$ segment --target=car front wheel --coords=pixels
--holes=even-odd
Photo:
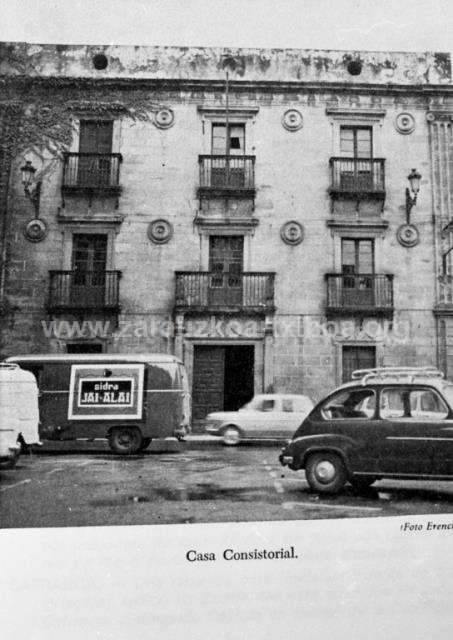
[[[238,428],[233,426],[228,426],[223,429],[222,434],[222,440],[225,445],[230,446],[235,446],[240,442],[241,436],[240,432]]]
[[[125,455],[132,455],[138,453],[142,447],[143,439],[139,429],[131,427],[122,427],[118,428],[112,429],[109,436],[109,446],[114,453]]]
[[[310,455],[306,464],[306,477],[311,489],[319,493],[330,494],[338,493],[347,481],[347,473],[342,459],[336,454],[328,452],[323,452]]]

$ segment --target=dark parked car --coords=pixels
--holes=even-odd
[[[280,463],[295,471],[305,469],[306,478],[312,490],[323,493],[338,493],[347,481],[360,490],[368,487],[381,478],[453,480],[453,383],[444,380],[442,373],[432,368],[389,368],[362,370],[352,373],[352,381],[340,387],[315,406],[280,454]]]

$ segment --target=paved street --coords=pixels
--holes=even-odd
[[[453,483],[382,481],[365,494],[358,495],[349,487],[336,497],[319,496],[310,492],[302,473],[297,474],[282,468],[277,459],[280,446],[244,446],[229,448],[217,444],[196,448],[182,444],[169,450],[151,452],[130,458],[115,457],[100,443],[90,443],[76,452],[48,452],[21,457],[15,469],[0,471],[0,524],[1,528],[178,523],[271,520],[294,520],[351,517],[368,517],[453,512]]]

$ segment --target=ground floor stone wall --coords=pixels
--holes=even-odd
[[[65,353],[70,345],[79,345],[82,351],[86,345],[96,344],[103,352],[134,353],[157,352],[174,353],[184,361],[191,381],[193,380],[194,354],[198,347],[210,345],[219,346],[252,345],[255,353],[254,384],[255,393],[270,392],[306,393],[316,400],[340,383],[344,375],[344,348],[370,347],[375,350],[375,366],[443,366],[448,376],[453,376],[453,318],[447,318],[442,325],[430,310],[400,310],[390,319],[364,318],[346,318],[328,319],[324,316],[306,315],[233,316],[201,315],[197,317],[173,316],[169,313],[143,314],[121,314],[117,316],[100,316],[84,318],[74,316],[50,317],[37,310],[15,310],[1,318],[2,357],[27,353]]]

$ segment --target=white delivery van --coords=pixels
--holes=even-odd
[[[36,380],[33,374],[20,368],[17,364],[9,363],[0,363],[0,467],[13,467],[21,451],[21,442],[30,445],[39,443],[38,423],[39,425],[38,389]]]

